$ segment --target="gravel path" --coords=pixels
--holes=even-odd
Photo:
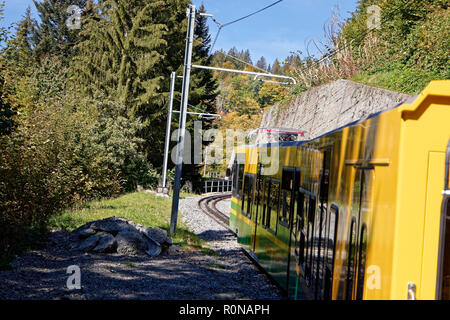
[[[69,232],[54,231],[44,249],[29,252],[13,261],[11,270],[0,271],[0,299],[281,299],[280,292],[257,269],[242,252],[231,234],[211,219],[198,210],[197,197],[180,200],[180,208],[187,223],[194,232],[207,241],[209,246],[216,251],[218,255],[206,255],[198,251],[184,251],[174,254],[155,257],[137,257],[115,254],[91,254],[69,251],[68,246]],[[69,276],[66,269],[72,265],[79,265],[81,273],[81,289],[68,290],[66,284]]]

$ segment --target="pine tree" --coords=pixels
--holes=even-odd
[[[68,10],[69,6],[77,6],[81,9],[86,7],[88,0],[43,0],[40,2],[33,0],[35,6],[37,10],[41,22],[34,28],[34,33],[33,37],[34,45],[33,53],[38,62],[43,57],[47,55],[60,57],[67,62],[76,54],[74,47],[79,39],[80,29],[71,29],[68,25],[68,19],[71,14]],[[80,17],[85,20],[85,14]]]
[[[271,68],[271,73],[276,74],[278,74],[278,76],[281,72],[281,67],[279,62],[276,58]]]
[[[36,41],[34,40],[35,31],[37,24],[36,20],[31,17],[31,8],[27,7],[25,14],[22,20],[17,23],[16,34],[15,38],[17,39],[17,46],[26,52],[31,53],[34,47]]]
[[[267,70],[267,64],[266,60],[263,55],[258,61],[256,64],[256,68],[257,67],[261,69]]]
[[[145,2],[138,0],[108,0],[100,3],[95,10],[95,14],[88,19],[81,33],[83,40],[78,47],[79,53],[74,60],[74,75],[78,82],[85,85],[87,93],[92,94],[99,91],[126,106],[126,117],[140,118],[146,123],[139,134],[145,141],[144,145],[150,161],[156,168],[162,164],[162,153],[164,146],[164,136],[170,83],[169,77],[172,70],[182,75],[186,29],[187,25],[185,12],[188,5],[188,0],[177,0],[163,1],[153,0]],[[178,80],[176,88],[180,88]]]

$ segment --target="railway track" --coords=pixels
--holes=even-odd
[[[198,202],[198,206],[203,212],[209,216],[218,223],[224,227],[235,235],[235,232],[229,228],[229,217],[225,214],[218,210],[216,207],[217,202],[218,202],[231,197],[231,193],[227,193],[225,194],[213,195],[203,198]]]
[[[226,194],[221,194],[208,196],[198,201],[198,206],[205,214],[209,216],[218,223],[224,227],[235,236],[237,236],[236,232],[229,228],[229,217],[216,208],[217,201],[218,202],[231,197],[231,192]],[[265,269],[260,266],[252,255],[243,248],[241,247],[242,251],[245,255],[254,265],[258,269],[260,273],[265,275],[270,282],[276,287],[278,288],[279,292],[282,297],[287,297],[287,294],[284,289],[280,286],[278,282],[273,279]]]

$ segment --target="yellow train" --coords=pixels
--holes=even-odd
[[[432,81],[413,102],[399,105],[392,109],[349,124],[315,139],[303,142],[288,142],[238,147],[233,165],[233,193],[229,226],[237,232],[239,243],[278,283],[292,299],[450,299],[450,223],[449,159],[450,155],[450,81]]]

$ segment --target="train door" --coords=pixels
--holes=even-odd
[[[247,251],[250,249],[250,245],[253,229],[252,222],[251,224],[252,215],[253,197],[255,178],[255,174],[245,172],[244,175],[244,182],[242,192],[241,212],[242,216],[238,223],[238,231],[237,233],[238,241]]]
[[[292,244],[292,233],[294,229],[293,225],[295,210],[297,206],[296,199],[296,195],[298,192],[298,188],[300,177],[300,173],[299,169],[292,167],[285,167],[282,172],[281,195],[281,212],[279,221],[280,235],[282,241],[286,241],[287,247],[287,256],[288,258],[286,262],[286,287],[289,286],[290,253],[290,249]]]
[[[299,191],[300,179],[300,168],[295,168],[295,185],[293,195],[293,202],[291,220],[290,236],[289,251],[290,251],[289,258],[288,281],[288,297],[295,299],[300,299],[302,298],[299,293],[299,276],[300,268],[299,270],[300,258],[300,246],[304,247],[304,238],[301,233],[303,229],[303,207],[304,201],[303,194]]]
[[[320,172],[319,202],[318,213],[316,217],[317,233],[318,231],[316,242],[317,247],[315,248],[316,254],[315,265],[315,273],[313,277],[315,280],[314,289],[315,287],[315,299],[323,299],[324,297],[323,285],[325,260],[326,252],[325,253],[326,244],[325,237],[327,212],[328,200],[329,178],[331,154],[331,149],[327,148],[323,150],[322,170],[321,168]]]
[[[350,227],[349,229],[347,247],[347,261],[345,281],[345,299],[350,300],[361,300],[363,297],[365,269],[367,240],[367,231],[369,204],[369,185],[373,172],[373,168],[369,168],[357,167],[356,172],[355,181],[353,190]]]
[[[260,218],[259,216],[261,211],[262,203],[263,182],[261,172],[261,163],[258,163],[257,170],[255,185],[254,192],[254,202],[252,208],[253,212],[252,213],[253,229],[251,235],[250,246],[250,250],[254,253],[256,249],[257,235],[258,222]]]
[[[450,300],[450,186],[449,182],[450,160],[450,142],[449,140],[445,160],[445,176],[443,193],[444,197],[442,202],[441,213],[440,236],[439,250],[437,275],[436,296],[437,299],[446,300]]]

